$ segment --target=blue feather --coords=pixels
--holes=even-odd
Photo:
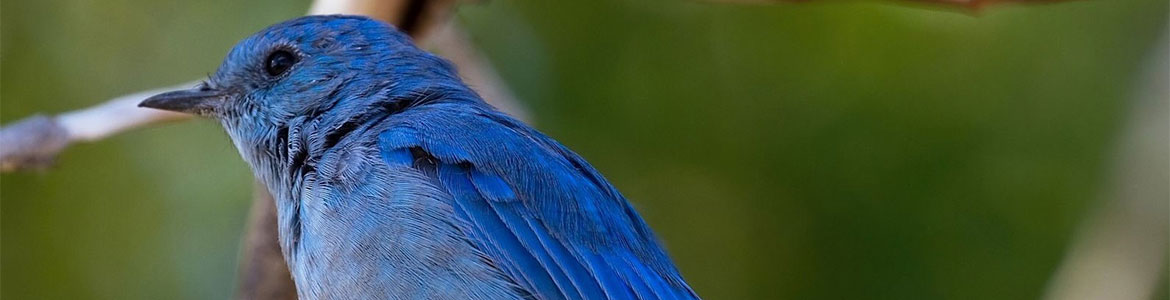
[[[384,161],[388,164],[394,166],[410,166],[413,162],[413,157],[411,154],[409,149],[403,148],[399,148],[397,149],[390,149],[381,151],[381,156]]]
[[[439,178],[452,195],[456,206],[467,213],[469,220],[479,228],[492,243],[484,246],[495,246],[504,257],[511,265],[515,266],[516,272],[522,275],[529,286],[536,290],[549,290],[557,288],[548,273],[543,271],[541,264],[521,243],[518,237],[511,233],[487,202],[482,200],[467,179],[466,171],[454,165],[448,164],[442,164],[439,168]]]

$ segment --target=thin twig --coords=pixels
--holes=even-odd
[[[117,97],[99,105],[84,109],[65,113],[55,117],[39,115],[22,120],[0,129],[0,171],[7,172],[23,169],[35,169],[48,167],[60,152],[73,143],[100,140],[111,135],[149,124],[188,119],[188,115],[164,111],[138,108],[137,104],[149,96],[167,91],[194,86],[195,81],[174,86],[144,91]]]

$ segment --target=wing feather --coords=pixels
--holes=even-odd
[[[439,103],[411,109],[393,118],[379,137],[378,145],[387,163],[399,164],[420,159],[421,154],[437,161],[437,179],[451,195],[457,216],[469,224],[471,239],[507,274],[536,297],[542,299],[697,299],[643,221],[620,194],[581,158],[559,144],[515,120],[485,108],[468,110],[465,104],[460,106]]]

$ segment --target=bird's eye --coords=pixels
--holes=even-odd
[[[285,50],[276,50],[269,55],[266,61],[265,70],[270,76],[277,76],[283,74],[297,62],[297,58],[295,54]]]

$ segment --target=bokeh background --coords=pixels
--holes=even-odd
[[[995,5],[975,15],[925,5],[830,1],[771,5],[733,5],[683,1],[496,1],[461,6],[457,17],[533,115],[535,126],[582,154],[631,199],[663,239],[691,286],[708,299],[1031,299],[1041,297],[1077,231],[1109,189],[1110,168],[1144,68],[1167,27],[1168,3],[1164,0],[1086,0],[1047,5]],[[70,148],[50,171],[0,176],[0,276],[5,299],[225,299],[232,295],[244,222],[251,197],[251,174],[217,124],[202,120],[157,126]],[[234,42],[270,24],[305,14],[309,1],[4,0],[0,9],[0,117],[5,123],[37,113],[57,113],[88,106],[125,93],[183,82],[211,73]],[[1156,298],[1167,298],[1164,274]]]

